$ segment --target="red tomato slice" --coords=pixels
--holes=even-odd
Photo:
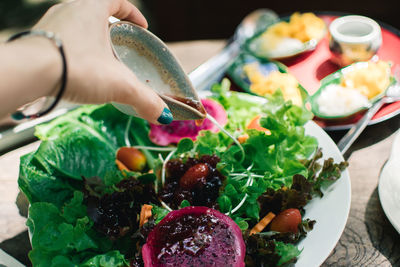
[[[302,220],[301,215],[299,210],[291,208],[292,209],[287,209],[278,214],[272,221],[270,226],[270,230],[284,233],[290,232],[295,233],[297,233],[298,229],[298,225],[300,224]]]
[[[117,152],[116,159],[119,161],[131,171],[141,171],[145,168],[147,161],[146,163],[146,158],[143,153],[139,150],[135,148],[131,147],[120,147]],[[119,166],[120,168],[120,164],[117,163]]]

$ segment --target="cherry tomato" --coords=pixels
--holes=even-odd
[[[300,212],[298,209],[290,208],[292,209],[287,209],[278,214],[272,221],[270,226],[270,230],[284,233],[290,232],[295,233],[297,233],[298,229],[298,225],[300,224],[302,220]]]
[[[198,184],[203,184],[203,186],[206,182],[206,178],[209,172],[209,166],[204,163],[199,163],[189,168],[185,173],[180,179],[179,183],[182,188],[187,189],[191,189]]]
[[[145,168],[146,164],[146,158],[142,152],[135,148],[131,147],[120,147],[122,148],[118,149],[116,158],[131,171],[141,171]]]

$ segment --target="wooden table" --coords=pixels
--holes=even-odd
[[[352,188],[352,197],[350,214],[346,227],[340,240],[323,266],[392,266],[400,265],[400,237],[384,215],[378,197],[377,188],[380,170],[389,156],[395,132],[400,128],[400,115],[374,126],[369,126],[362,134],[350,150],[349,165]],[[15,257],[24,264],[29,265],[27,254],[30,248],[25,223],[25,217],[21,216],[15,202],[19,190],[17,184],[19,157],[24,154],[33,150],[38,146],[38,141],[8,153],[0,157],[0,243],[0,248]],[[183,65],[184,69],[189,72],[210,57],[218,52],[224,45],[224,41],[192,41],[194,42],[171,43],[169,46]],[[328,133],[337,142],[345,132]],[[22,213],[27,212],[22,209]]]

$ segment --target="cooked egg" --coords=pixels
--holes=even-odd
[[[301,14],[297,12],[292,15],[290,19],[291,33],[291,37],[299,40],[303,42],[307,42],[313,39],[319,39],[324,32],[325,24],[323,20],[312,13],[305,13]]]
[[[369,99],[371,99],[380,94],[384,92],[389,85],[390,81],[391,68],[389,63],[384,61],[380,61],[376,62],[368,61],[370,62],[365,62],[360,65],[348,68],[343,77],[341,83],[342,86],[348,88],[352,88],[358,91]]]
[[[263,41],[260,48],[264,51],[269,51],[270,55],[279,46],[283,45],[290,51],[297,49],[298,50],[302,48],[304,43],[309,41],[313,39],[320,39],[324,33],[325,25],[322,19],[318,18],[315,14],[311,13],[305,13],[301,14],[297,12],[290,17],[289,23],[284,21],[275,24],[270,27],[260,36]],[[293,40],[289,42],[286,40]],[[302,46],[298,45],[301,44]]]
[[[250,82],[250,91],[258,95],[264,96],[273,94],[276,90],[280,89],[281,90],[285,100],[290,100],[296,105],[302,105],[302,99],[301,94],[298,87],[299,85],[296,79],[293,75],[286,73],[282,73],[278,71],[272,71],[266,75],[262,74],[259,70],[259,64],[256,62],[244,65],[243,69],[248,78]]]
[[[383,93],[390,84],[390,79],[391,71],[389,62],[382,61],[374,62],[370,61],[368,62],[360,62],[343,69],[343,76],[342,76],[339,84],[333,84],[329,85],[322,90],[317,100],[319,111],[323,114],[330,116],[339,116],[351,113],[359,109],[370,105],[370,100],[378,95]]]

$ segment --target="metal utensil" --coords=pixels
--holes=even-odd
[[[1,249],[0,250],[0,266],[7,266],[20,267],[24,267],[24,265],[22,264],[14,258],[5,252]]]
[[[268,9],[257,9],[246,16],[237,27],[233,36],[228,42],[227,46],[218,54],[205,62],[189,74],[189,77],[195,87],[198,91],[207,90],[224,75],[225,70],[230,66],[239,54],[241,50],[241,46],[245,43],[245,41],[257,33],[263,30],[272,24],[277,22],[279,19],[278,15],[274,12]]]
[[[342,138],[337,145],[342,154],[345,154],[350,147],[358,137],[364,129],[365,129],[369,122],[379,109],[385,104],[400,101],[400,81],[397,81],[387,89],[385,95],[379,100],[372,105],[358,122],[350,128],[350,129]]]

